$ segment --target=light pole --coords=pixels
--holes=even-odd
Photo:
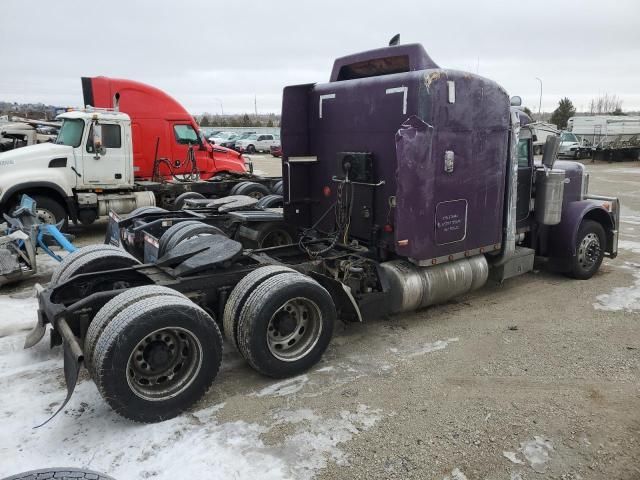
[[[216,98],[213,99],[216,100],[220,103],[221,111],[221,115],[224,116],[223,104],[221,100],[222,99]]]
[[[535,78],[540,82],[540,89],[539,106],[539,110],[538,114],[539,118],[538,120],[541,120],[541,111],[542,93],[542,80],[538,77]]]

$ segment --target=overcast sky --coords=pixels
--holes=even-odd
[[[252,111],[255,94],[259,112],[280,112],[282,87],[291,84],[327,81],[335,57],[385,45],[395,33],[400,33],[402,43],[420,42],[440,67],[467,70],[496,80],[512,95],[521,95],[526,106],[538,111],[539,77],[543,80],[542,110],[552,111],[562,96],[568,96],[579,110],[587,109],[590,99],[603,93],[616,94],[623,100],[623,110],[640,110],[640,0],[557,1],[535,0],[526,2],[481,0],[413,1],[257,1],[181,0],[164,1],[108,0],[96,1],[47,0],[0,0],[0,100],[74,106],[82,104],[80,77],[99,75],[134,79],[157,86],[174,96],[192,112],[226,113]]]

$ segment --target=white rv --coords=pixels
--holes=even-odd
[[[640,116],[625,116],[599,115],[597,116],[585,116],[571,117],[568,121],[567,129],[574,134],[583,142],[593,146],[600,147],[613,143],[618,143],[632,141],[640,138]]]

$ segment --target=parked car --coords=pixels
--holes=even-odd
[[[241,152],[254,153],[258,151],[262,151],[269,152],[272,145],[278,144],[279,140],[276,140],[276,136],[272,134],[252,134],[246,138],[236,142],[236,150]]]
[[[563,131],[560,136],[560,144],[558,152],[558,157],[567,157],[578,158],[580,150],[581,144],[579,140],[573,132]]]
[[[281,157],[282,155],[282,148],[280,144],[275,144],[277,145],[272,145],[270,149],[271,155],[275,157]]]
[[[228,140],[238,135],[234,132],[220,131],[208,137],[208,141],[213,144],[223,146],[222,143],[228,141]]]
[[[232,140],[228,140],[226,145],[222,145],[224,146],[235,150],[236,148],[236,144],[239,140],[243,140],[256,133],[255,131],[250,131],[246,132],[241,132],[237,134],[239,135]]]
[[[201,131],[205,138],[208,138],[214,136],[221,131],[221,130],[209,127],[201,127]]]

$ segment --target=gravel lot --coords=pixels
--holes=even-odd
[[[576,281],[541,270],[419,312],[361,324],[339,325],[332,344],[320,364],[305,375],[278,382],[256,374],[227,343],[221,374],[203,402],[190,413],[162,424],[146,426],[128,424],[109,410],[85,376],[65,413],[38,431],[30,430],[64,398],[61,350],[48,351],[45,341],[26,353],[18,350],[31,312],[14,328],[0,326],[0,417],[5,426],[0,433],[0,475],[55,464],[93,468],[126,480],[137,478],[201,478],[206,468],[206,478],[429,479],[640,479],[640,163],[589,164],[591,193],[619,195],[623,205],[620,255],[614,260],[606,259],[599,273],[589,281]],[[0,308],[28,297],[28,284],[1,294]],[[102,240],[103,222],[79,234],[78,245]],[[255,155],[255,168],[276,175],[280,160]],[[50,268],[39,279],[45,282]]]

